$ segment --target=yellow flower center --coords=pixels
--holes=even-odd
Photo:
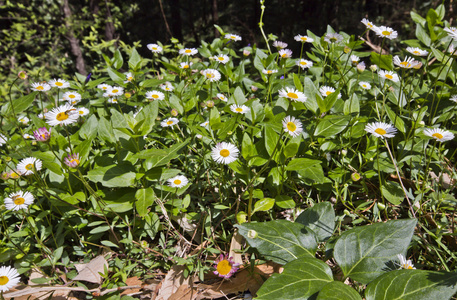
[[[10,175],[10,176],[12,179],[16,179],[20,177],[19,176],[16,172],[12,172]]]
[[[0,276],[0,286],[5,285],[9,282],[9,278],[6,276]]]
[[[130,81],[134,78],[132,77],[128,77],[127,80]]]
[[[287,97],[294,99],[298,99],[299,98],[297,94],[292,92],[288,92],[290,93],[287,93]]]
[[[226,149],[222,149],[220,152],[220,155],[223,157],[228,157],[230,155],[230,151]]]
[[[42,91],[40,90],[44,90],[44,87],[43,86],[40,86],[36,87],[36,89]]]
[[[219,60],[222,61],[224,60],[224,57],[218,57]]]
[[[31,162],[29,165],[28,163],[25,167],[25,169],[29,170],[33,170],[34,168],[34,166]]]
[[[186,48],[185,53],[190,53],[193,52],[189,49],[187,49]]]
[[[74,164],[79,165],[80,161],[77,159],[73,159],[69,162],[72,164]]]
[[[152,47],[153,50],[157,50],[159,48],[155,47]]]
[[[21,197],[17,197],[16,199],[15,197],[13,201],[15,205],[20,205],[24,204],[25,200],[25,199]]]
[[[326,91],[326,96],[328,96],[333,92],[330,91]]]
[[[368,86],[365,84],[361,85],[365,88]]]
[[[103,86],[102,89],[105,90],[107,89],[107,86]]]
[[[69,115],[65,112],[61,112],[57,114],[56,119],[59,121],[63,121],[67,119],[68,119]]]
[[[386,30],[384,30],[383,32],[382,30],[382,35],[386,36],[390,36],[391,34],[391,32]]]
[[[307,62],[303,61],[301,61],[300,64],[303,65],[307,65]]]
[[[243,109],[238,107],[238,108],[235,109],[236,111],[241,113],[243,110]]]
[[[175,186],[176,185],[180,185],[181,184],[181,180],[177,179],[175,180],[174,181]]]
[[[267,74],[271,74],[272,72],[273,71],[269,70],[268,69]]]
[[[296,131],[297,127],[295,123],[291,122],[288,122],[287,125],[287,129],[292,132]]]
[[[412,65],[410,63],[406,62],[402,62],[399,64],[405,68],[408,68]]]
[[[170,120],[169,122],[168,120],[166,124],[168,125],[172,125],[173,123],[174,122]]]
[[[158,96],[160,95],[154,94],[153,93],[152,98],[156,99],[160,97]]]
[[[393,76],[389,74],[385,74],[385,77],[391,80],[393,79]]]
[[[77,97],[75,95],[71,94],[67,97],[74,99],[73,98]]]
[[[413,54],[419,55],[420,53],[420,52],[416,50],[412,52],[414,53]]]
[[[84,114],[84,111],[80,110],[79,113],[80,115]]]
[[[287,57],[287,53],[284,53],[280,56],[283,58]]]
[[[58,86],[63,86],[63,83],[59,82],[56,82],[55,85]]]
[[[301,37],[302,42],[303,41],[307,41],[307,37]]]
[[[114,89],[113,88],[112,93],[116,93],[120,90],[117,89]]]
[[[217,272],[221,275],[225,275],[229,274],[232,268],[232,266],[229,261],[225,260],[220,261],[217,265]]]
[[[374,132],[380,135],[385,135],[387,133],[386,130],[385,130],[381,128],[377,128]]]
[[[367,24],[367,27],[372,28],[373,26],[369,21]]]
[[[236,39],[236,36],[232,35],[231,38],[232,39]]]
[[[443,135],[439,133],[434,133],[432,136],[440,140],[443,138]]]
[[[207,73],[206,76],[208,78],[213,78],[216,76],[212,73]]]
[[[184,65],[183,68],[185,69],[189,68],[189,65]]]

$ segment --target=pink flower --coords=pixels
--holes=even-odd
[[[214,267],[217,269],[213,273],[218,276],[227,279],[231,277],[239,268],[239,264],[234,263],[233,258],[228,256],[226,253],[225,257],[222,253],[215,262]]]
[[[36,140],[41,142],[45,142],[49,140],[51,136],[51,132],[46,127],[42,127],[37,130],[33,132],[33,134]]]

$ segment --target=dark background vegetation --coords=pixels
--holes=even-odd
[[[212,24],[219,24],[225,31],[240,34],[243,38],[241,46],[257,43],[264,47],[258,24],[261,10],[259,0],[140,0],[136,1],[92,0],[34,0],[8,1],[2,0],[0,4],[0,69],[3,77],[12,76],[22,69],[37,70],[35,76],[61,76],[70,75],[77,71],[84,74],[96,68],[97,61],[101,61],[101,52],[110,55],[118,46],[134,45],[143,56],[150,55],[145,45],[159,41],[166,45],[170,43],[170,39],[174,37],[187,46],[198,47],[201,40],[210,41],[219,34]],[[414,29],[410,14],[411,9],[425,16],[428,9],[440,5],[440,1],[395,0],[267,0],[264,21],[266,34],[273,33],[293,47],[293,37],[297,34],[305,34],[308,29],[318,35],[324,34],[328,25],[339,31],[344,31],[353,34],[362,33],[364,28],[360,21],[363,17],[367,17],[376,24],[390,26],[399,32],[400,40],[414,36]],[[453,5],[452,1],[443,1],[446,7],[446,19],[452,23]],[[3,95],[6,86],[2,86],[0,91]]]

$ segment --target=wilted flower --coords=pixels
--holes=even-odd
[[[364,62],[359,62],[361,63],[358,63],[356,67],[358,71],[359,72],[363,72],[366,68],[366,66]]]
[[[258,89],[258,87],[253,85],[251,87],[251,91],[254,92],[256,92]]]
[[[173,117],[179,116],[177,115],[179,114],[178,110],[173,108],[170,113]]]
[[[373,64],[374,65],[370,65],[370,70],[373,72],[377,71],[378,68],[377,65]]]

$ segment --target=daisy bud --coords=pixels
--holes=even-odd
[[[124,95],[126,99],[127,99],[131,98],[132,94],[128,92],[127,91]]]
[[[215,104],[214,101],[210,100],[209,99],[206,103],[206,107],[210,108],[214,107]]]
[[[176,109],[172,109],[170,113],[173,117],[179,116],[177,115],[179,114],[178,111]]]
[[[80,160],[79,153],[75,153],[77,154],[71,154],[67,156],[64,160],[64,162],[68,167],[75,168],[79,166],[80,164]]]
[[[243,55],[245,56],[249,56],[250,55],[250,51],[246,50],[243,50]]]
[[[50,139],[51,135],[50,129],[49,131],[46,127],[42,127],[37,130],[33,132],[33,134],[36,140],[42,142],[46,142]]]
[[[258,87],[256,86],[251,86],[251,90],[254,92],[256,92],[258,89]]]
[[[343,52],[347,54],[351,52],[351,48],[350,48],[347,46],[345,46],[343,51],[345,51]]]
[[[1,179],[6,181],[7,180],[10,178],[10,174],[7,172],[2,172],[0,176]]]
[[[374,72],[377,70],[377,65],[370,65],[370,70]]]
[[[360,174],[356,172],[355,172],[351,174],[351,179],[355,182],[360,180],[361,178]]]
[[[253,239],[255,239],[258,235],[257,231],[253,230],[249,230],[247,234],[247,237]]]
[[[385,204],[381,203],[378,202],[377,205],[378,209],[382,211],[383,210],[386,208]]]
[[[24,71],[20,71],[18,74],[18,78],[24,80],[28,78],[28,74]]]

